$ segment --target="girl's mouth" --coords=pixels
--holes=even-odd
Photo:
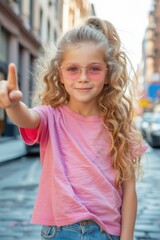
[[[91,88],[74,88],[79,91],[86,92],[91,90]]]

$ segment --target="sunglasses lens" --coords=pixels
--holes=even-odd
[[[106,69],[106,66],[102,64],[98,64],[99,63],[95,64],[91,64],[86,67],[83,67],[77,64],[67,64],[61,67],[62,73],[67,79],[70,79],[75,80],[80,77],[82,70],[82,68],[85,68],[86,70],[86,74],[88,78],[92,80],[93,79],[97,79],[103,75]]]
[[[69,64],[65,65],[62,69],[62,71],[65,77],[71,79],[69,78],[74,79],[75,77],[75,80],[78,76],[80,72],[81,71],[79,66],[76,64]]]

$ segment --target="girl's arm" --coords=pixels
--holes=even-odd
[[[27,128],[37,128],[40,122],[40,117],[38,113],[33,110],[28,108],[25,104],[21,102],[22,96],[22,94],[20,90],[19,92],[17,77],[16,68],[14,64],[10,64],[9,66],[8,73],[8,79],[9,80],[5,81],[6,80],[0,81],[0,108],[1,108],[5,109],[8,116],[18,127]]]
[[[123,181],[122,186],[123,195],[122,206],[122,222],[121,235],[120,240],[133,240],[134,234],[134,229],[136,217],[137,209],[137,198],[135,186],[135,176],[133,176],[133,177],[127,180]]]
[[[24,103],[20,102],[15,105],[11,107],[7,108],[6,107],[6,112],[8,116],[18,127],[25,128],[37,128],[39,126],[40,120],[40,116],[37,112],[33,110],[28,108]]]

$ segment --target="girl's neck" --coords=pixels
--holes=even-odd
[[[86,116],[99,116],[101,115],[99,109],[98,111],[98,106],[87,105],[86,103],[74,104],[69,102],[67,105],[71,110],[81,115]]]

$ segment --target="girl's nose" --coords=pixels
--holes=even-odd
[[[85,68],[81,68],[80,76],[79,80],[80,78],[80,81],[84,81],[84,82],[88,81],[87,73],[87,69]]]

